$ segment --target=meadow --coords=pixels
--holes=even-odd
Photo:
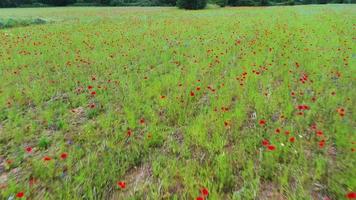
[[[38,199],[139,200],[143,199],[250,200],[339,200],[356,198],[356,69],[355,61],[356,23],[356,5],[320,5],[314,6],[214,8],[196,11],[188,11],[165,7],[138,8],[81,7],[0,9],[0,20],[25,20],[42,19],[50,23],[0,29],[0,199]]]

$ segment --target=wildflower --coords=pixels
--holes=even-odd
[[[207,196],[209,195],[209,192],[207,188],[202,188],[200,192],[201,192],[202,195],[206,197]]]
[[[295,141],[295,137],[291,137],[290,139],[289,137],[289,141],[292,143],[296,142]]]
[[[317,136],[322,136],[323,134],[324,133],[320,130],[319,130],[317,131],[316,132]]]
[[[65,159],[68,157],[68,153],[65,153],[65,152],[61,154],[60,157],[60,158],[64,160]]]
[[[46,156],[42,159],[45,161],[49,161],[53,159],[52,158],[48,156]]]
[[[262,127],[263,126],[266,124],[266,121],[264,120],[260,120],[259,123]]]
[[[319,143],[319,147],[322,148],[325,146],[325,140],[321,140]]]
[[[190,97],[191,95],[192,97],[196,95],[195,94],[192,90],[190,93]]]
[[[24,150],[26,150],[26,152],[31,153],[32,151],[32,147],[28,147]]]
[[[145,124],[145,122],[144,118],[142,118],[141,117],[140,122],[141,125]]]
[[[132,134],[132,131],[129,129],[127,132],[127,136],[129,136],[129,138]]]
[[[273,145],[269,145],[267,146],[268,150],[273,151],[277,148]]]
[[[346,196],[346,198],[351,199],[356,199],[356,192],[349,192]]]
[[[265,146],[269,145],[269,141],[265,139],[262,141],[262,145]]]
[[[20,198],[24,197],[24,192],[20,192],[16,194],[17,199],[18,198]]]
[[[121,181],[117,182],[117,184],[121,189],[125,189],[126,187],[126,183],[124,181]]]

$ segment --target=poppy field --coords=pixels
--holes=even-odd
[[[315,6],[215,8],[196,11],[186,11],[173,8],[108,8],[76,8],[72,7],[52,8],[0,9],[0,19],[9,20],[40,19],[47,23],[0,29],[0,199],[38,199],[139,200],[143,199],[232,200],[331,200],[356,199],[356,14],[356,5],[319,5]]]

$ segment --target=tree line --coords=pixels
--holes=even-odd
[[[315,4],[338,3],[356,3],[356,0],[0,0],[0,7],[30,7],[53,6],[118,6],[178,6],[179,8],[192,9],[201,9],[205,7],[209,3],[216,4],[222,7],[227,6],[262,6],[285,5]]]

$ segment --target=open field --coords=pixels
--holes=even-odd
[[[56,8],[0,9],[0,19],[44,19],[51,23],[21,27],[0,29],[0,199],[19,198],[36,199],[110,199],[153,199],[195,199],[199,197],[210,200],[285,200],[342,200],[352,196],[356,189],[356,9],[356,5],[324,5],[318,6],[269,7],[209,9],[198,11],[185,11],[174,8]]]

